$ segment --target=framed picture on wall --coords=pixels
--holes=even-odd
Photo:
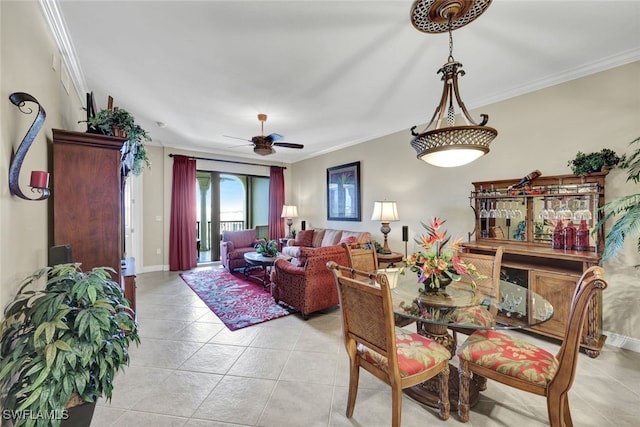
[[[350,221],[361,221],[361,202],[360,179],[360,161],[333,167],[327,169],[327,220]]]

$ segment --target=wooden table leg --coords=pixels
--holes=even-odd
[[[438,409],[439,391],[439,386],[437,378],[434,378],[425,382],[404,390],[405,394],[417,401],[427,406]],[[449,349],[452,355],[456,355],[456,341],[449,332],[447,326],[417,321],[417,329],[419,334],[435,341]],[[450,364],[449,389],[449,398],[452,412],[458,410],[459,389],[459,373],[457,367]],[[475,379],[470,377],[469,396],[469,406],[472,407],[476,405],[479,399],[479,393],[480,389]]]

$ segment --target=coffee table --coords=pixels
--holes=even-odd
[[[290,256],[279,253],[274,257],[267,257],[255,252],[249,252],[244,254],[244,258],[247,265],[244,270],[245,276],[255,279],[261,282],[265,290],[269,281],[269,272],[271,267],[273,266],[276,259],[280,259],[291,260]],[[251,271],[260,268],[260,274],[252,274]]]

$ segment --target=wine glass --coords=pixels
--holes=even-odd
[[[492,201],[490,203],[489,217],[492,218],[500,218],[500,211],[499,209],[495,209],[494,204],[496,202]]]
[[[506,207],[506,203],[503,199],[503,201],[501,201],[502,207],[500,210],[500,213],[501,217],[508,219],[512,218],[511,217],[511,212]]]

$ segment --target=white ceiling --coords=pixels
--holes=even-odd
[[[98,108],[105,108],[108,94],[114,97],[116,105],[131,112],[153,138],[153,144],[206,152],[291,163],[428,122],[443,90],[438,71],[448,57],[448,36],[425,34],[414,29],[409,18],[412,0],[370,1],[291,1],[140,1],[58,0],[57,4],[76,53],[66,60],[78,63],[77,81],[81,92],[94,91]],[[460,79],[461,95],[469,110],[640,59],[640,1],[495,0],[488,10],[474,22],[454,32],[454,58],[463,64],[466,75]],[[224,135],[248,138],[261,133],[257,113],[268,113],[264,134],[275,132],[285,135],[285,141],[305,144],[304,150],[278,148],[276,154],[264,158],[254,153],[248,143]],[[166,123],[166,128],[157,127],[156,122]]]

